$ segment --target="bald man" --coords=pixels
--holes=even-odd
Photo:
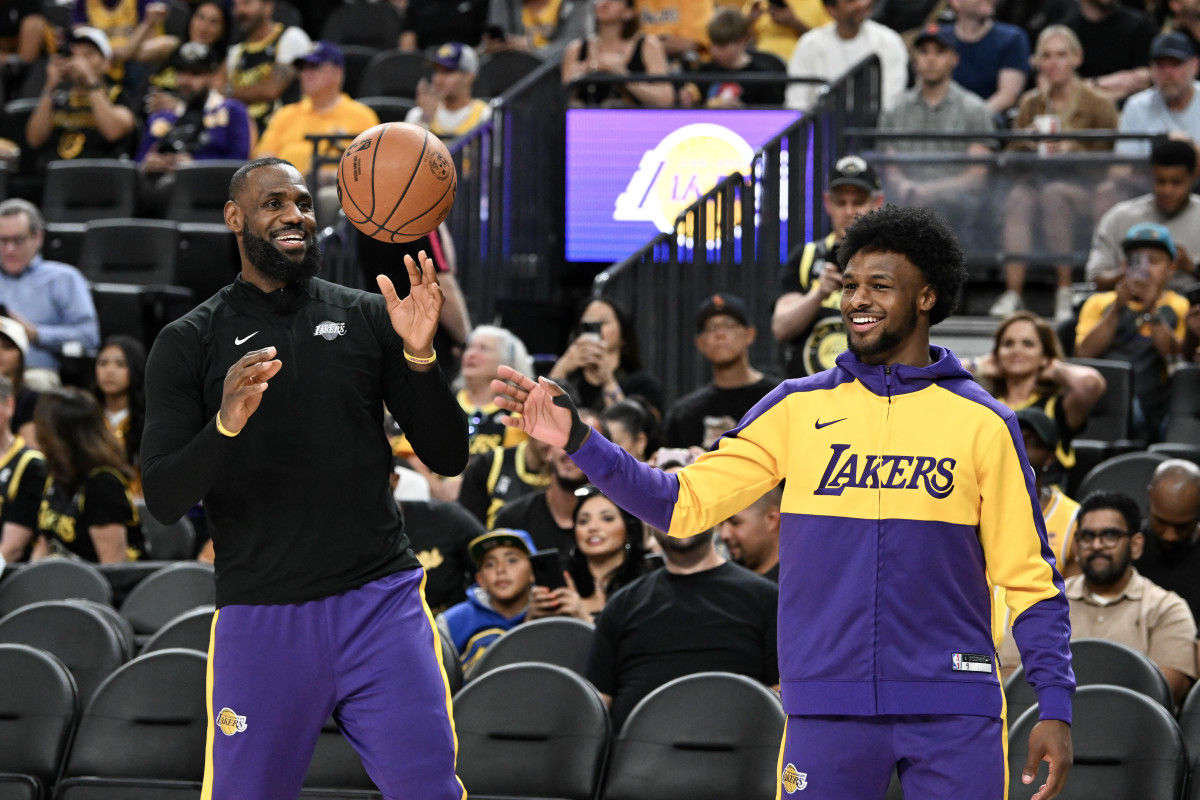
[[[1148,487],[1149,511],[1144,552],[1134,565],[1143,576],[1166,589],[1178,593],[1188,602],[1194,617],[1200,612],[1200,548],[1196,545],[1200,536],[1200,467],[1189,460],[1169,459],[1158,466]]]

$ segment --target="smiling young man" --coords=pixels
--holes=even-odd
[[[462,799],[466,794],[455,775],[455,739],[436,629],[423,597],[425,575],[412,551],[389,487],[392,455],[382,428],[385,403],[424,463],[441,474],[459,474],[467,461],[467,422],[437,362],[432,342],[444,298],[429,260],[406,259],[410,295],[400,301],[390,280],[380,275],[381,297],[319,280],[312,197],[298,169],[281,159],[261,159],[242,166],[231,181],[224,219],[239,241],[242,274],[233,283],[162,331],[147,364],[143,474],[146,502],[157,520],[175,520],[203,498],[216,549],[216,609],[209,655],[209,727],[202,798],[211,800],[296,798],[322,725],[333,714],[386,798]]]
[[[686,537],[720,522],[784,480],[780,529],[779,666],[787,724],[779,762],[779,791],[790,794],[804,785],[807,800],[881,800],[896,768],[906,796],[940,800],[963,797],[998,800],[1007,796],[1006,725],[991,631],[992,585],[1004,586],[1017,642],[1039,700],[1041,720],[1032,730],[1023,781],[1033,783],[1041,760],[1050,761],[1048,778],[1034,798],[1048,800],[1060,793],[1071,761],[1070,718],[1074,677],[1070,668],[1068,607],[1054,564],[1015,414],[980,389],[951,351],[929,344],[929,327],[950,315],[965,277],[962,248],[942,219],[927,209],[889,206],[866,215],[849,228],[838,255],[842,273],[842,313],[850,346],[830,370],[779,385],[710,451],[674,475],[641,464],[577,421],[568,396],[546,378],[536,382],[503,367],[493,386],[511,424],[570,453],[576,464],[618,503],[671,536]]]

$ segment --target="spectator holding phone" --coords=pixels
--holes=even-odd
[[[640,395],[656,414],[664,408],[662,388],[653,375],[642,369],[636,330],[631,316],[610,298],[596,298],[587,303],[577,321],[573,340],[551,369],[549,377],[574,391],[581,406],[599,411],[624,398]]]
[[[468,674],[484,651],[496,638],[525,620],[533,578],[530,557],[538,551],[528,533],[522,530],[496,529],[474,539],[467,545],[470,555],[476,566],[475,583],[467,590],[467,600],[451,607],[437,617],[436,622],[441,634],[453,642],[459,653],[464,672]]]
[[[1133,372],[1135,434],[1152,441],[1158,440],[1169,398],[1169,369],[1179,357],[1190,305],[1185,298],[1165,287],[1178,252],[1168,229],[1150,222],[1131,227],[1122,243],[1126,258],[1126,266],[1113,291],[1097,293],[1088,298],[1081,309],[1076,330],[1076,355],[1086,358],[1104,358],[1130,362]]]

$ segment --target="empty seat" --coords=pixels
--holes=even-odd
[[[103,681],[131,657],[129,647],[111,620],[93,606],[65,601],[44,601],[21,607],[0,619],[0,643],[29,645],[53,654],[70,670],[76,684],[81,705],[85,706]]]
[[[240,267],[240,259],[236,235],[223,224],[193,223],[180,223],[178,230],[178,248],[176,252],[174,284],[190,290],[193,299],[198,305],[235,280]]]
[[[1193,444],[1200,443],[1200,365],[1188,364],[1177,369],[1171,377],[1171,391],[1165,438],[1166,442]]]
[[[1124,687],[1145,695],[1169,710],[1174,709],[1174,701],[1168,684],[1158,667],[1144,654],[1126,645],[1104,639],[1080,638],[1071,641],[1072,665],[1078,686],[1093,685],[1112,685]],[[1009,720],[1015,720],[1028,708],[1037,704],[1037,698],[1027,681],[1023,666],[1015,671],[1004,684]]]
[[[246,162],[227,160],[205,160],[183,163],[176,168],[165,215],[168,220],[179,222],[197,222],[223,225],[224,216],[223,209],[229,198],[229,184],[233,174]]]
[[[380,53],[373,57],[364,69],[358,88],[360,96],[399,96],[415,99],[418,81],[422,78],[429,78],[432,74],[432,66],[423,54],[392,49]]]
[[[581,620],[567,617],[548,617],[523,623],[500,636],[482,654],[471,673],[473,680],[495,668],[513,663],[532,662],[553,664],[583,675],[592,638],[593,626]]]
[[[143,286],[170,286],[174,279],[174,262],[178,233],[178,226],[172,221],[136,218],[127,215],[119,219],[107,219],[89,223],[84,238],[83,249],[77,266],[90,281],[120,283]]]
[[[121,613],[130,621],[136,636],[147,638],[180,614],[201,606],[211,606],[215,604],[214,570],[211,565],[195,562],[182,562],[166,566],[146,578],[131,590],[121,607]]]
[[[161,627],[146,643],[141,652],[143,654],[157,650],[179,648],[191,649],[207,654],[211,637],[211,629],[215,606],[201,606],[179,614]]]
[[[161,523],[150,514],[143,501],[138,500],[137,505],[142,524],[148,558],[160,561],[182,560],[194,558],[196,554],[196,535],[192,522],[185,516],[169,524]]]
[[[363,46],[381,50],[394,49],[398,47],[400,34],[403,30],[403,16],[392,3],[340,3],[329,15],[322,26],[320,38],[333,41],[345,48],[349,46]]]
[[[553,665],[525,663],[499,667],[464,687],[454,699],[454,716],[459,745],[458,773],[471,798],[481,800],[486,797],[531,797],[593,800],[608,747],[609,725],[607,710],[595,688],[573,672]]]
[[[1074,762],[1059,800],[1176,800],[1181,797],[1186,777],[1187,758],[1180,729],[1171,715],[1162,705],[1137,692],[1118,686],[1093,685],[1080,687],[1074,696],[1072,733]],[[1011,787],[1021,787],[1020,776],[1027,758],[1029,733],[1038,721],[1037,708],[1030,708],[1011,726],[1008,756]],[[1044,782],[1047,768],[1043,765],[1033,785],[1037,786]]]
[[[373,793],[378,797],[378,789],[368,775],[358,754],[343,735],[334,718],[330,716],[322,727],[304,781],[304,786],[309,789],[316,788],[339,791],[339,796],[359,796],[353,793]]]
[[[498,97],[526,76],[546,65],[546,61],[532,53],[520,51],[503,51],[486,56],[480,60],[479,69],[473,88],[474,95],[478,97]]]
[[[135,214],[136,198],[137,168],[133,161],[113,159],[54,160],[46,168],[42,211],[46,220],[52,222],[90,222],[94,220],[131,217]]]
[[[79,598],[92,600],[106,604],[111,603],[112,589],[102,573],[93,565],[79,561],[63,559],[47,559],[21,567],[0,581],[0,617],[22,606],[40,601]]]
[[[375,111],[381,122],[403,122],[410,110],[416,106],[415,100],[410,98],[381,96],[372,96],[370,97],[360,97],[358,101],[370,107]]]
[[[613,744],[613,753],[602,796],[603,800],[691,800],[697,797],[735,797],[745,800],[774,800],[779,782],[777,763],[786,718],[778,698],[762,684],[739,674],[708,672],[677,678],[644,697],[633,709]]]
[[[1093,491],[1100,490],[1120,491],[1130,495],[1138,502],[1144,519],[1149,512],[1147,488],[1154,471],[1161,462],[1167,459],[1166,455],[1156,452],[1141,451],[1114,456],[1105,460],[1091,470],[1080,483],[1075,496],[1081,500]]]
[[[456,694],[461,688],[463,684],[463,674],[460,655],[452,641],[444,636],[439,630],[438,635],[440,646],[440,654],[443,668],[446,674],[448,685],[452,695]]]
[[[84,238],[87,228],[86,223],[46,223],[44,231],[44,238],[42,252],[44,258],[68,264],[73,266],[78,264],[82,251]]]
[[[205,687],[207,660],[202,654],[187,649],[157,651],[129,661],[104,682],[83,714],[71,747],[57,796],[59,800],[122,800],[152,797],[156,800],[198,798],[204,765],[208,713]]]
[[[78,701],[75,684],[68,669],[54,656],[34,647],[21,644],[0,644],[0,748],[0,796],[7,800],[40,800],[55,780],[78,715]]]
[[[344,69],[343,90],[352,97],[357,98],[359,93],[359,86],[366,67],[373,57],[386,48],[360,45],[341,45],[345,62]],[[386,8],[391,4],[381,3],[361,6],[367,8]]]
[[[1070,362],[1092,367],[1099,371],[1106,381],[1106,390],[1088,414],[1087,423],[1075,438],[1113,442],[1130,439],[1132,425],[1133,378],[1131,365],[1126,362],[1103,359],[1072,358]]]

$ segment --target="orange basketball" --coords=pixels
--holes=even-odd
[[[340,203],[349,221],[365,234],[383,242],[398,243],[414,240],[430,232],[445,220],[454,202],[457,185],[456,170],[449,153],[439,138],[422,127],[402,122],[391,122],[374,126],[361,133],[343,153],[338,169],[337,186]]]

